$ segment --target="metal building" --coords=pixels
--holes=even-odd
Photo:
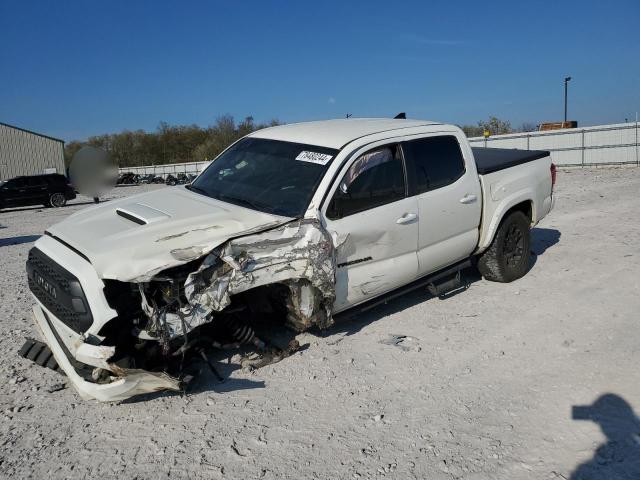
[[[58,173],[65,174],[64,155],[64,141],[0,122],[0,180],[6,180],[17,176],[50,173]]]

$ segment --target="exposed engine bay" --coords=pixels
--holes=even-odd
[[[86,362],[95,368],[75,368],[85,381],[106,384],[134,375],[138,376],[142,390],[133,394],[144,393],[147,382],[150,390],[182,390],[195,377],[194,363],[205,364],[220,382],[222,377],[207,355],[214,349],[243,350],[241,366],[246,369],[252,369],[280,361],[298,350],[299,346],[294,339],[287,345],[277,346],[270,341],[270,332],[280,327],[299,333],[313,326],[325,328],[332,324],[331,310],[335,297],[335,254],[331,236],[316,219],[301,219],[261,232],[229,240],[198,258],[190,259],[188,249],[171,252],[180,264],[161,271],[147,278],[141,277],[134,281],[104,280],[106,301],[119,315],[103,325],[98,334],[85,340],[100,349],[102,359],[92,358]],[[201,246],[193,250],[201,253]]]

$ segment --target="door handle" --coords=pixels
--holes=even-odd
[[[461,204],[468,204],[473,203],[477,200],[477,196],[472,194],[468,194],[459,200]]]
[[[417,218],[417,214],[413,213],[406,213],[401,217],[396,220],[397,225],[398,224],[407,224],[412,222],[416,220]]]

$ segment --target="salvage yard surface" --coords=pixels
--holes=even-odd
[[[248,373],[226,363],[227,352],[214,357],[226,381],[220,384],[206,369],[186,395],[165,393],[137,398],[118,405],[82,401],[61,375],[17,357],[25,336],[36,337],[24,267],[28,251],[44,229],[91,203],[81,197],[63,209],[28,208],[0,211],[0,416],[0,477],[111,478],[436,478],[524,478],[640,478],[640,239],[640,168],[575,170],[558,173],[556,209],[532,232],[532,270],[522,279],[510,284],[490,283],[468,271],[469,289],[441,300],[420,290],[321,332],[315,330],[296,336],[303,349],[279,363]],[[155,186],[115,188],[112,198],[157,188],[182,188]]]

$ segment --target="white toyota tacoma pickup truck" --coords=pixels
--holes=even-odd
[[[35,299],[34,318],[45,342],[28,340],[20,354],[40,364],[63,370],[83,398],[114,401],[157,390],[181,390],[186,356],[206,356],[205,349],[248,344],[278,360],[287,352],[276,353],[259,333],[278,323],[297,331],[331,326],[335,314],[369,306],[418,286],[429,286],[434,291],[472,263],[488,281],[509,282],[522,277],[528,270],[530,229],[552,209],[555,168],[548,152],[471,148],[463,132],[455,126],[425,121],[398,119],[348,119],[283,125],[257,131],[236,142],[215,159],[190,185],[163,188],[84,209],[48,229],[29,253],[26,267],[30,289]]]

